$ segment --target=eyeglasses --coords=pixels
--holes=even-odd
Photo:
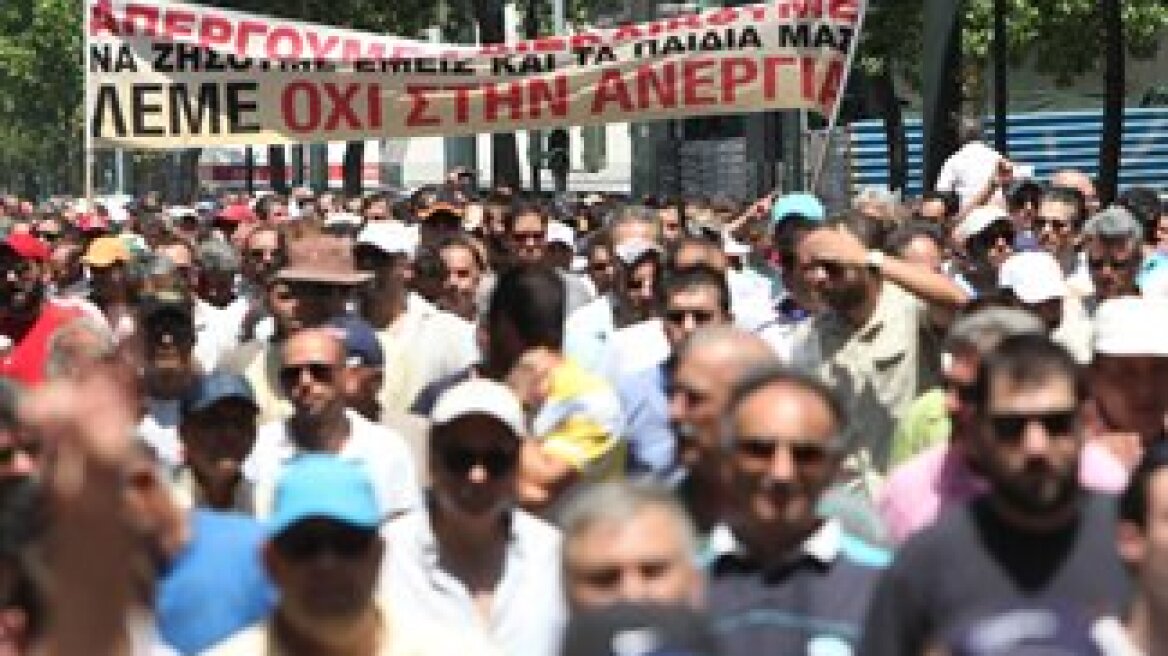
[[[1015,445],[1021,443],[1026,428],[1032,423],[1036,422],[1041,424],[1046,434],[1052,437],[1066,437],[1072,435],[1077,422],[1077,412],[1073,409],[1066,409],[1037,413],[999,413],[990,415],[990,422],[995,437],[998,441],[1006,444]]]
[[[279,256],[280,250],[277,248],[270,249],[255,248],[247,250],[247,256],[253,259],[275,259]]]
[[[302,363],[286,365],[280,369],[279,378],[281,385],[286,389],[294,388],[302,379],[303,375],[306,371],[313,381],[329,384],[334,381],[334,367],[333,363],[317,362]]]
[[[450,473],[465,477],[476,466],[481,466],[491,478],[501,477],[509,473],[515,468],[517,459],[517,450],[493,449],[481,451],[476,451],[459,447],[445,447],[438,449],[438,454],[444,466]]]
[[[274,544],[275,549],[287,559],[295,561],[305,561],[312,560],[327,552],[344,559],[356,559],[367,555],[375,543],[377,535],[376,531],[366,530],[353,527],[337,525],[328,527],[322,526],[301,529],[293,528],[276,537]]]
[[[300,298],[334,298],[344,296],[350,291],[346,286],[323,283],[297,282],[289,285],[289,290],[292,296]]]
[[[1102,269],[1109,266],[1112,270],[1124,270],[1132,268],[1138,262],[1138,258],[1130,255],[1126,258],[1096,258],[1088,257],[1088,265],[1090,269]]]
[[[781,440],[759,437],[740,436],[733,439],[734,449],[742,459],[754,463],[769,463],[780,448],[786,448],[795,464],[801,467],[815,467],[824,465],[834,455],[840,451],[840,442],[836,439],[821,441],[799,440]]]
[[[1032,222],[1032,226],[1035,232],[1041,232],[1049,225],[1051,230],[1057,232],[1065,232],[1070,230],[1072,226],[1071,221],[1047,217],[1035,217]]]
[[[42,442],[38,440],[32,440],[28,441],[23,441],[0,447],[0,466],[6,467],[11,465],[19,454],[23,454],[34,460],[39,459],[44,452],[44,446]]]
[[[515,241],[519,243],[542,243],[546,242],[546,234],[541,231],[537,232],[516,232],[512,233],[512,236]]]
[[[717,317],[714,312],[707,310],[702,310],[692,309],[690,310],[666,310],[664,314],[665,318],[669,323],[678,324],[684,323],[686,319],[692,317],[694,322],[699,325],[704,325],[713,321]]]

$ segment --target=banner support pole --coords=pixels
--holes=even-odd
[[[860,2],[860,13],[857,20],[855,34],[856,41],[848,55],[840,85],[838,98],[828,122],[827,129],[822,145],[822,150],[814,168],[809,192],[813,194],[817,193],[833,140],[834,133],[850,77],[856,54],[860,48],[863,29],[868,7],[868,1]]]
[[[91,62],[90,40],[92,13],[89,0],[82,3],[83,13],[83,33],[82,37],[83,57],[83,109],[84,113],[83,130],[83,149],[84,173],[83,177],[84,193],[88,212],[93,212],[94,182],[94,169],[95,161],[93,135],[93,101],[90,81],[92,60]]]

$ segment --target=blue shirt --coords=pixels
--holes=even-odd
[[[260,551],[266,534],[259,523],[245,515],[198,509],[191,511],[191,534],[189,542],[160,577],[156,590],[156,620],[159,633],[165,642],[182,654],[200,653],[238,631],[265,618],[274,606],[277,597],[261,564]]]
[[[616,384],[624,414],[625,438],[629,448],[629,473],[651,473],[655,478],[668,478],[678,466],[676,440],[669,423],[668,413],[667,382],[667,367],[663,364],[621,377]]]

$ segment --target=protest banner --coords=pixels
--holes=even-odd
[[[351,140],[431,135],[454,135],[793,108],[834,116],[865,10],[865,0],[775,0],[768,4],[716,9],[654,22],[504,44],[465,46],[436,44],[163,0],[87,0],[86,35],[88,136],[97,147],[167,148]]]

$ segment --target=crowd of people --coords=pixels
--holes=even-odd
[[[839,213],[805,193],[767,196],[749,204],[720,199],[621,198],[602,194],[546,200],[503,188],[479,191],[465,172],[411,194],[223,194],[188,207],[149,195],[123,206],[0,198],[0,654],[421,655],[843,655],[1168,654],[1168,208],[1153,189],[1130,188],[1104,207],[1090,177],[1072,169],[1034,180],[966,128],[965,145],[947,161],[935,188],[917,199],[865,188]]]

